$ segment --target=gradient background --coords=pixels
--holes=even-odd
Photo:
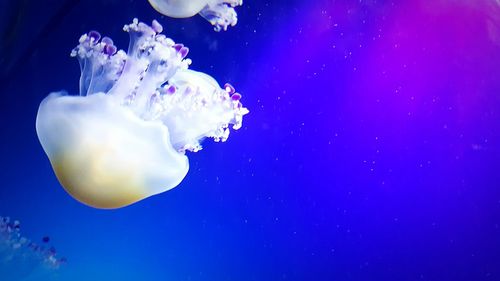
[[[159,16],[145,0],[125,1],[19,1],[4,13],[0,46],[0,127],[2,144],[0,148],[0,213],[22,220],[24,235],[35,238],[50,235],[59,252],[68,257],[68,264],[58,272],[58,280],[174,280],[210,281],[229,280],[500,280],[500,6],[495,0],[469,1],[375,1],[294,0],[247,1],[238,10],[239,24],[226,32],[216,34],[201,17],[174,20]],[[231,82],[243,95],[243,104],[250,109],[242,129],[232,133],[227,143],[219,144],[206,140],[203,151],[189,154],[191,168],[185,180],[173,190],[119,210],[106,211],[89,208],[70,198],[59,185],[35,134],[34,123],[39,102],[52,91],[64,90],[77,94],[79,73],[78,63],[68,55],[82,33],[95,29],[113,38],[119,47],[126,48],[129,37],[120,29],[134,17],[149,22],[156,17],[164,26],[166,35],[191,48],[192,68],[212,74],[220,83]]]

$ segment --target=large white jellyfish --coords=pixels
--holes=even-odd
[[[20,228],[20,222],[12,220],[9,217],[0,217],[0,280],[12,281],[21,280],[43,280],[53,274],[56,269],[66,262],[66,258],[59,258],[55,248],[49,245],[50,239],[48,236],[41,239],[40,243],[36,243],[21,235]]]
[[[237,14],[234,8],[242,5],[242,0],[149,0],[150,4],[160,13],[170,17],[179,18],[184,18],[191,17],[197,14],[199,14],[213,25],[215,31],[227,30],[227,27],[236,25],[237,21]]]
[[[240,102],[241,95],[228,83],[221,89],[214,79],[204,73],[188,70],[190,59],[185,59],[189,49],[160,34],[162,27],[156,20],[149,26],[135,19],[123,29],[131,35],[128,53],[117,49],[109,37],[102,38],[98,32],[92,31],[81,36],[78,46],[70,54],[78,58],[81,65],[80,96],[72,96],[61,93],[52,93],[42,101],[37,115],[36,128],[39,139],[60,182],[67,192],[82,203],[98,208],[119,208],[175,187],[182,181],[188,170],[188,159],[185,154],[186,150],[195,152],[201,149],[200,141],[208,136],[216,141],[225,141],[228,137],[230,124],[234,130],[242,126],[242,118],[248,111]]]

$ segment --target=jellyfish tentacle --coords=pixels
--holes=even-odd
[[[163,95],[162,105],[163,111],[159,118],[169,128],[171,141],[174,147],[180,151],[197,151],[201,149],[200,139],[203,137],[208,137],[212,138],[216,141],[226,141],[229,134],[228,126],[232,123],[233,129],[240,129],[242,121],[242,116],[248,113],[248,110],[242,106],[240,101],[230,97],[236,93],[221,89],[216,81],[210,76],[200,72],[189,70],[180,70],[169,80],[170,86],[175,86],[177,90],[174,95]],[[189,124],[189,129],[187,130],[178,124]]]
[[[206,5],[200,12],[199,14],[208,21],[214,26],[214,30],[218,32],[223,30],[226,31],[229,26],[235,26],[238,20],[236,12],[234,8],[242,5],[242,0],[213,0]]]
[[[123,73],[115,85],[109,92],[110,95],[114,95],[123,99],[130,95],[130,99],[134,100],[134,106],[138,112],[144,111],[147,102],[159,87],[167,81],[179,69],[186,69],[192,61],[180,55],[174,47],[176,43],[171,39],[157,33],[164,29],[157,21],[153,21],[152,27],[147,25],[134,19],[132,23],[124,27],[124,30],[130,34],[130,41],[128,53],[128,59],[125,65]]]
[[[87,34],[82,35],[79,40],[79,45],[73,49],[70,55],[77,58],[79,62],[81,70],[80,85],[80,95],[85,96],[100,92],[107,92],[116,82],[120,75],[125,63],[126,55],[122,50],[117,52],[115,47],[110,39],[106,37],[100,39],[100,35],[96,31],[92,31]]]

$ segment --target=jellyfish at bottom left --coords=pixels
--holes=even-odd
[[[163,28],[157,21],[153,21],[151,26],[134,19],[132,23],[123,27],[130,36],[128,53],[117,49],[110,38],[102,37],[96,30],[82,35],[77,46],[70,54],[81,62],[80,96],[58,92],[50,94],[40,105],[36,121],[36,129],[40,142],[48,157],[59,182],[70,195],[82,203],[96,208],[107,209],[119,208],[173,188],[181,183],[189,168],[186,152],[198,152],[201,148],[201,140],[211,138],[218,143],[228,140],[230,128],[236,130],[242,127],[242,117],[249,112],[241,103],[241,96],[230,83],[220,87],[214,78],[204,73],[187,69],[192,60],[187,59],[188,48],[161,34]]]
[[[10,281],[25,280],[50,280],[51,277],[55,277],[58,269],[66,263],[66,258],[58,256],[55,248],[49,245],[50,239],[48,236],[44,237],[37,243],[21,235],[21,230],[20,222],[16,220],[12,220],[8,217],[4,217],[0,216],[0,280]]]

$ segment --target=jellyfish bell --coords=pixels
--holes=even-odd
[[[184,18],[191,17],[199,13],[207,4],[208,0],[149,0],[149,2],[153,7],[157,11],[167,16],[175,18]]]
[[[148,0],[152,7],[160,13],[167,16],[175,18],[184,18],[191,17],[197,14],[199,14],[213,25],[215,31],[227,30],[228,26],[234,26],[237,22],[237,14],[234,8],[242,5],[242,0]]]
[[[81,202],[97,208],[115,208],[131,204],[149,196],[166,191],[178,185],[188,172],[188,161],[185,155],[176,151],[170,144],[168,128],[158,121],[146,121],[138,117],[130,110],[116,103],[102,92],[85,97],[77,96],[63,96],[56,93],[47,97],[40,106],[36,126],[40,141],[49,158],[57,178],[68,193]]]
[[[222,89],[214,79],[208,75],[188,69],[187,48],[160,34],[162,28],[156,20],[149,26],[134,19],[133,23],[124,27],[131,37],[131,43],[127,53],[114,47],[112,40],[93,31],[83,35],[78,46],[71,53],[78,58],[82,72],[80,80],[80,96],[72,96],[61,93],[53,93],[43,100],[39,108],[36,123],[37,135],[59,181],[66,191],[79,201],[92,207],[108,209],[123,207],[148,197],[168,190],[178,185],[187,174],[189,166],[186,151],[196,152],[201,149],[200,141],[208,136],[216,141],[226,141],[231,124],[233,129],[241,128],[242,116],[249,112],[233,97],[236,93]]]

